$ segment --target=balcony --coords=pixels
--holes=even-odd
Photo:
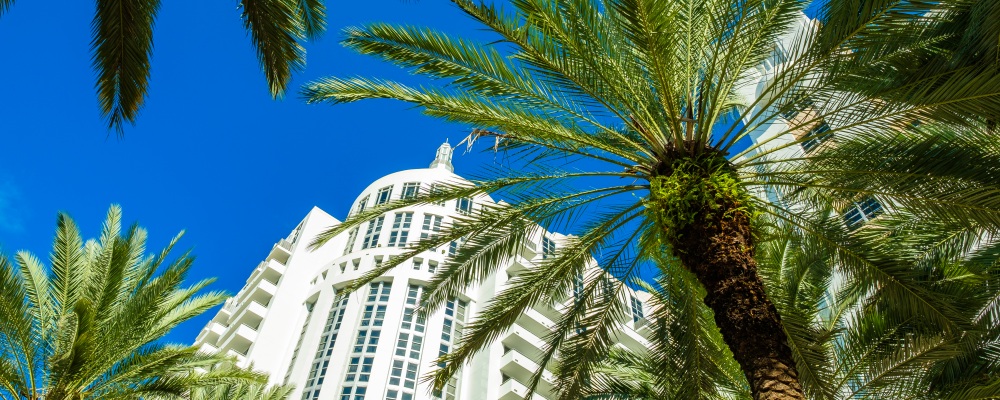
[[[522,249],[522,254],[527,260],[531,260],[538,256],[539,254],[537,250],[537,246],[534,242],[528,241]]]
[[[539,365],[516,350],[510,350],[501,357],[501,372],[506,375],[520,382],[530,382],[534,375],[539,369]],[[546,370],[542,372],[542,378],[536,388],[536,392],[549,398],[555,388],[555,379],[553,375],[550,371]]]
[[[537,337],[545,337],[551,333],[555,327],[555,324],[549,317],[534,309],[527,309],[523,315],[517,320],[518,324],[526,328]]]
[[[214,354],[218,352],[218,348],[217,348],[211,344],[205,343],[198,346],[198,351],[203,353],[210,354]]]
[[[237,305],[236,296],[228,298],[225,302],[223,306],[217,314],[213,320],[222,320],[227,321],[234,313]]]
[[[226,329],[226,326],[216,321],[210,321],[199,334],[196,343],[207,344],[216,344],[221,335],[225,333]]]
[[[641,318],[639,321],[634,323],[636,332],[641,336],[648,339],[652,337],[653,333],[653,328],[652,323],[649,319],[645,318]]]
[[[515,256],[510,265],[506,268],[506,272],[508,276],[512,277],[530,269],[534,268],[534,264],[526,258],[520,255]]]
[[[506,382],[502,383],[499,389],[499,400],[523,400],[528,391],[527,387],[513,379],[508,379]],[[548,400],[548,399],[535,392],[531,397],[531,400]]]
[[[267,313],[267,306],[256,301],[251,300],[241,304],[237,308],[236,315],[231,321],[231,325],[236,325],[241,324],[253,327],[259,327]]]
[[[287,264],[289,258],[291,254],[292,244],[285,240],[286,239],[282,239],[273,246],[271,250],[266,259],[269,261],[271,260],[275,260],[282,264]]]
[[[647,339],[628,326],[623,326],[616,333],[619,342],[631,350],[648,349],[650,345]]]
[[[277,287],[275,283],[264,279],[256,279],[256,280],[247,284],[236,297],[237,309],[250,301],[255,301],[261,304],[269,304],[271,299],[277,291]]]
[[[508,348],[515,350],[524,355],[528,356],[533,362],[538,363],[541,359],[542,351],[545,347],[545,342],[525,328],[516,323],[508,332],[506,336],[502,339],[501,343]]]
[[[246,354],[230,349],[232,350],[230,350],[226,352],[226,356],[231,357],[236,359],[238,365],[239,363],[242,367],[242,365],[246,360]]]
[[[222,349],[235,350],[245,355],[249,348],[254,342],[257,336],[257,330],[245,324],[231,326],[230,329],[222,336],[219,348]]]
[[[532,309],[552,322],[558,321],[564,316],[564,311],[572,305],[571,299],[570,299],[558,304],[549,304],[537,303]]]

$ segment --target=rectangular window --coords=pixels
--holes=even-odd
[[[643,307],[642,303],[636,297],[631,297],[631,307],[633,318],[633,322],[637,323],[644,318],[644,314]]]
[[[824,122],[820,122],[808,132],[805,137],[808,139],[800,143],[807,153],[812,151],[824,142],[832,138],[833,134],[828,132],[832,129]]]
[[[882,205],[872,196],[868,196],[860,201],[851,204],[843,216],[846,225],[849,230],[853,231],[859,228],[871,220],[884,213]]]
[[[437,233],[441,231],[442,217],[437,215],[429,214],[425,214],[422,226],[421,231],[420,239],[422,240],[430,238],[436,236]]]
[[[347,255],[352,251],[357,237],[358,231],[358,227],[354,227],[349,233],[346,245],[344,250],[343,255]]]
[[[413,259],[412,264],[413,262],[413,269],[419,271],[421,268],[423,261],[422,259]]]
[[[403,247],[406,245],[413,215],[412,211],[403,213],[396,213],[394,219],[389,239],[388,246],[391,247]]]
[[[420,182],[408,182],[403,185],[401,196],[401,199],[411,199],[417,197],[420,187]]]
[[[393,365],[391,371],[390,378],[388,383],[392,386],[399,386],[403,371],[404,365],[404,360],[394,360]]]
[[[584,278],[582,273],[578,273],[573,280],[573,294],[576,301],[580,301],[584,290]]]
[[[456,211],[462,214],[467,215],[471,214],[472,210],[473,203],[471,199],[463,197],[464,198],[459,198],[456,202]]]
[[[394,186],[390,185],[380,189],[377,194],[375,205],[380,205],[385,203],[390,200],[393,187]]]
[[[556,250],[556,245],[555,241],[547,237],[543,236],[542,241],[542,251],[543,259],[550,257],[554,255]]]
[[[345,386],[342,390],[340,400],[364,400],[367,389],[365,386],[355,386],[351,385],[349,386]]]
[[[441,194],[443,192],[443,188],[441,184],[437,183],[432,183],[430,186],[430,195],[434,196],[435,195]],[[441,201],[437,201],[433,202],[434,205],[443,206],[445,204],[444,200],[439,200]]]
[[[384,216],[381,216],[373,220],[368,221],[365,237],[363,242],[362,249],[366,249],[374,247],[377,245],[384,220]]]
[[[357,214],[363,212],[366,208],[370,197],[371,196],[367,195],[361,199],[357,204],[355,214]]]

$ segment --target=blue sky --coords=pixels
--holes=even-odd
[[[319,77],[360,75],[407,79],[405,71],[343,49],[337,42],[344,27],[377,21],[429,25],[454,33],[481,35],[480,28],[445,1],[372,0],[363,2],[329,1],[330,31],[322,40],[308,45],[308,66],[293,80],[288,98],[272,101],[233,1],[175,0],[163,2],[157,23],[150,93],[137,125],[127,129],[123,139],[116,138],[100,119],[94,93],[89,48],[92,1],[63,1],[57,6],[41,1],[20,1],[0,19],[0,53],[6,56],[0,66],[5,96],[0,102],[0,134],[4,139],[0,161],[0,248],[7,254],[25,248],[44,258],[48,254],[57,211],[67,211],[83,229],[86,237],[95,237],[108,206],[114,202],[124,207],[126,221],[137,221],[150,231],[150,251],[160,248],[181,229],[188,231],[180,248],[192,248],[197,258],[190,280],[219,277],[212,288],[235,293],[275,241],[287,234],[314,205],[342,219],[358,192],[378,177],[402,169],[426,167],[441,141],[458,142],[469,131],[428,118],[403,103],[372,101],[340,106],[306,105],[296,95],[299,85]],[[179,327],[167,337],[169,341],[190,343],[214,311]],[[492,155],[475,152],[455,157],[456,173],[468,173],[493,160]]]
[[[427,167],[438,145],[449,137],[454,144],[468,132],[460,126],[440,123],[399,102],[373,101],[341,106],[305,105],[295,93],[302,83],[324,76],[375,75],[402,78],[406,72],[343,49],[338,42],[342,27],[380,21],[433,25],[451,32],[473,32],[473,22],[456,11],[448,2],[432,1],[373,0],[364,2],[330,1],[330,32],[318,42],[308,45],[308,68],[297,76],[286,99],[273,102],[241,24],[235,1],[165,0],[157,21],[150,95],[136,126],[127,130],[123,140],[109,134],[98,114],[89,50],[93,1],[40,2],[19,0],[0,20],[0,53],[5,55],[0,67],[5,97],[0,102],[0,134],[4,138],[0,163],[0,247],[7,255],[23,248],[47,258],[57,211],[66,211],[79,223],[87,237],[95,237],[108,206],[114,202],[124,207],[126,221],[137,221],[150,231],[150,250],[159,249],[181,229],[188,231],[180,246],[192,248],[197,258],[191,279],[218,276],[213,288],[235,293],[275,241],[287,234],[315,204],[342,219],[357,193],[378,177],[402,169]],[[190,342],[210,316],[206,315],[171,332],[168,341]],[[488,156],[474,153],[455,157],[457,172],[470,171]]]

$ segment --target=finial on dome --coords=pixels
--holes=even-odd
[[[446,139],[445,143],[442,144],[437,150],[436,155],[434,161],[430,164],[430,168],[438,168],[442,167],[452,172],[454,172],[453,166],[451,162],[453,152],[452,148]]]

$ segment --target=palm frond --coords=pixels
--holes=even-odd
[[[97,84],[99,103],[102,115],[107,119],[109,128],[116,130],[120,136],[123,132],[125,122],[133,124],[144,101],[147,91],[150,72],[150,61],[153,44],[153,28],[156,15],[160,4],[160,0],[102,0],[96,2],[97,8],[92,24],[92,61],[98,77]]]
[[[292,74],[305,67],[305,50],[299,42],[308,31],[311,36],[317,35],[321,30],[323,16],[324,12],[316,1],[307,1],[301,4],[296,0],[241,0],[240,4],[244,26],[251,38],[251,42],[257,53],[259,62],[264,71],[271,95],[276,98],[283,96]],[[300,16],[309,18],[304,26]]]

